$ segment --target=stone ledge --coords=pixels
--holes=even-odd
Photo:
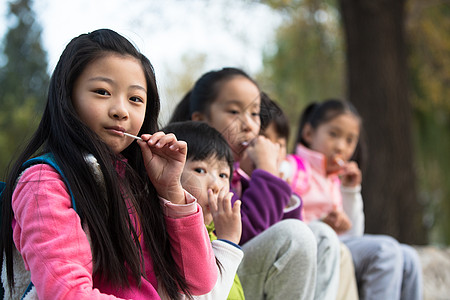
[[[418,253],[422,264],[424,287],[424,300],[439,300],[450,299],[450,248],[437,247],[433,246],[414,246]]]

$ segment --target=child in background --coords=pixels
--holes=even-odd
[[[361,119],[355,108],[348,102],[331,99],[320,103],[313,103],[305,109],[300,121],[296,145],[296,156],[304,163],[304,168],[294,175],[297,179],[292,181],[292,187],[303,198],[304,216],[307,221],[311,221],[321,219],[335,229],[349,249],[352,255],[361,299],[404,299],[413,300],[422,298],[422,284],[420,263],[417,254],[412,247],[398,243],[395,239],[387,236],[363,234],[364,230],[364,217],[361,193],[361,172],[355,162],[351,160],[359,140],[361,128]]]
[[[290,132],[290,126],[287,118],[283,111],[276,102],[271,99],[264,93],[262,93],[262,104],[261,125],[261,134],[265,136],[273,142],[280,144],[280,152],[278,161],[280,162],[280,177],[285,178],[290,182],[291,180],[296,181],[296,178],[292,178],[294,174],[298,173],[297,169],[303,167],[303,163],[290,154],[287,159],[287,144]],[[341,242],[340,245],[340,271],[338,292],[336,299],[343,300],[358,299],[358,293],[354,271],[354,268],[351,255],[348,248]],[[313,221],[312,225],[316,224]]]
[[[314,299],[336,299],[339,290],[340,258],[340,242],[335,232],[328,226],[320,222],[316,222],[308,224],[315,237],[317,246],[317,266],[316,289],[314,295]],[[279,150],[278,155],[271,154],[270,159],[275,160],[278,170],[277,176],[285,180],[283,172],[280,168],[286,155],[286,140],[280,139],[271,139],[262,132],[275,133],[275,128],[269,124],[272,118],[277,119],[280,128],[289,136],[289,126],[287,120],[283,123],[283,115],[279,115],[279,111],[273,111],[271,104],[271,100],[265,92],[261,92],[261,107],[260,116],[261,122],[260,131],[260,135],[264,136],[279,146]],[[283,210],[283,219],[292,218],[302,220],[301,211],[301,198],[294,193],[292,193],[289,201]],[[243,152],[236,171],[239,174],[245,179],[251,177],[256,167],[254,162],[247,151]],[[351,259],[347,259],[345,266],[347,270],[348,264],[352,265]],[[344,282],[350,285],[351,280]],[[349,252],[347,257],[343,258],[350,258]]]
[[[204,227],[201,208],[193,197],[183,190],[180,180],[184,165],[187,149],[185,142],[178,141],[174,135],[156,132],[160,104],[152,64],[128,40],[111,30],[101,29],[74,38],[63,52],[52,76],[45,110],[38,129],[16,162],[7,180],[7,185],[2,196],[2,219],[1,258],[4,262],[6,297],[16,299],[22,297],[21,285],[33,282],[34,288],[26,297],[45,299],[141,299],[180,298],[180,293],[187,297],[209,293],[217,280],[217,268],[208,235]],[[67,186],[58,172],[47,164],[37,164],[21,171],[21,165],[31,157],[42,153],[51,153],[67,180]],[[18,263],[28,270],[24,283],[17,280]],[[140,135],[141,140],[136,140],[123,134]],[[72,207],[71,193],[75,201]]]
[[[278,167],[276,158],[272,153],[278,153],[280,147],[260,135],[260,91],[257,83],[241,70],[233,68],[226,68],[206,73],[196,82],[193,88],[178,105],[170,121],[194,120],[205,122],[220,132],[230,145],[236,163],[231,188],[234,193],[233,201],[239,198],[242,202],[241,210],[242,222],[242,237],[240,243],[245,255],[238,272],[246,297],[253,299],[308,299],[319,298],[317,292],[324,293],[337,290],[337,285],[316,286],[317,275],[326,276],[330,273],[317,272],[317,243],[310,229],[299,220],[300,208],[292,212],[297,215],[296,219],[285,219],[284,209],[291,199],[292,191],[288,184],[278,177]],[[256,168],[250,177],[239,169],[239,163],[244,154],[249,156]]]
[[[203,122],[186,121],[182,122],[171,123],[162,130],[167,133],[174,133],[178,139],[187,142],[188,147],[187,160],[181,178],[182,186],[197,199],[202,208],[205,224],[208,230],[214,251],[220,267],[220,273],[219,280],[213,290],[207,295],[201,296],[195,299],[218,299],[241,300],[245,299],[241,284],[236,273],[244,254],[239,245],[242,229],[240,213],[240,200],[231,205],[232,193],[229,192],[230,183],[233,170],[233,156],[227,143],[218,131]]]

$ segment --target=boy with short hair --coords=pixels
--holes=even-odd
[[[188,151],[186,161],[181,179],[182,186],[195,197],[202,208],[205,224],[208,230],[220,271],[220,275],[215,287],[209,294],[194,298],[199,299],[244,299],[243,289],[236,273],[243,256],[243,252],[238,244],[241,237],[242,227],[240,211],[241,202],[237,200],[232,206],[231,201],[233,194],[229,192],[231,177],[233,173],[233,156],[227,142],[218,131],[203,122],[186,121],[182,122],[171,123],[162,130],[166,133],[174,133],[178,140],[184,140],[188,145]]]

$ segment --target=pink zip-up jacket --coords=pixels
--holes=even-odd
[[[287,156],[288,161],[297,167],[291,182],[291,186],[294,192],[301,196],[303,200],[303,216],[306,223],[323,218],[329,213],[334,210],[342,210],[342,195],[340,189],[340,180],[336,174],[326,175],[325,160],[324,155],[301,145],[296,148],[296,154],[301,161],[296,160],[291,154]],[[301,162],[301,166],[299,168],[299,162]]]
[[[160,299],[158,292],[158,283],[153,270],[152,259],[141,238],[141,246],[143,250],[146,275],[147,279],[141,278],[141,287],[130,277],[130,287],[122,289],[100,281],[92,277],[93,270],[91,249],[88,238],[83,228],[78,215],[72,208],[71,199],[66,186],[58,172],[47,164],[38,164],[27,169],[20,178],[12,197],[12,205],[14,213],[13,230],[13,240],[24,261],[25,268],[31,271],[31,280],[35,286],[39,299]],[[187,205],[176,205],[164,200],[167,229],[172,247],[172,254],[194,295],[207,294],[214,286],[218,277],[215,259],[207,231],[204,225],[201,208],[193,197],[186,193]]]
[[[296,154],[292,155],[288,155],[287,159],[294,168],[291,184],[293,191],[301,196],[303,200],[303,215],[306,222],[321,219],[327,215],[333,210],[344,210],[352,223],[352,228],[345,233],[340,235],[341,240],[357,236],[362,236],[364,233],[364,219],[363,202],[361,194],[361,184],[354,187],[343,187],[337,174],[326,174],[325,157],[322,153],[314,151],[299,144],[296,150]]]

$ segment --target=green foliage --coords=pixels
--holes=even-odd
[[[437,2],[433,5],[424,5],[420,0],[411,0],[411,5],[407,29],[409,34],[410,50],[409,65],[411,69],[413,94],[412,98],[414,106],[420,111],[429,113],[443,110],[450,113],[450,103],[448,99],[450,95],[450,53],[450,4],[443,2]]]
[[[409,18],[407,26],[410,53],[409,57],[411,94],[411,98],[415,112],[415,124],[417,160],[417,167],[421,199],[428,205],[426,220],[431,230],[430,236],[433,243],[450,244],[450,157],[447,152],[450,147],[450,104],[448,100],[450,96],[450,45],[450,5],[443,2],[424,3],[418,0],[411,0],[409,4]]]
[[[312,101],[318,101],[328,97],[342,97],[344,93],[344,58],[342,33],[338,10],[332,5],[334,1],[326,1],[310,0],[300,2],[297,6],[291,5],[283,25],[278,29],[276,41],[276,50],[272,53],[265,53],[264,72],[257,77],[268,93],[279,102],[281,107],[285,110],[291,122],[294,135],[297,121],[304,106]],[[283,7],[283,11],[288,11]]]
[[[9,12],[8,17],[13,25],[8,30],[3,41],[3,52],[4,65],[0,70],[0,177],[4,176],[7,165],[24,142],[36,128],[37,122],[44,106],[49,80],[47,72],[47,56],[41,45],[41,27],[37,24],[33,10],[31,0],[18,0],[9,3]]]
[[[449,138],[450,126],[448,118],[448,112],[443,111],[430,113],[426,113],[416,109],[415,116],[415,129],[417,160],[416,167],[419,178],[420,200],[426,205],[427,209],[425,216],[426,225],[430,228],[430,240],[432,243],[450,245],[450,204],[448,200],[450,196],[450,158],[448,155],[448,149],[450,149],[450,140]]]
[[[40,118],[40,114],[36,113],[36,107],[37,99],[32,97],[27,99],[21,104],[15,104],[14,101],[7,101],[7,104],[3,105],[0,114],[0,178],[3,182],[6,175],[6,170],[11,160],[18,154],[25,142],[30,137],[37,127]],[[9,100],[16,100],[14,99],[6,99]]]

